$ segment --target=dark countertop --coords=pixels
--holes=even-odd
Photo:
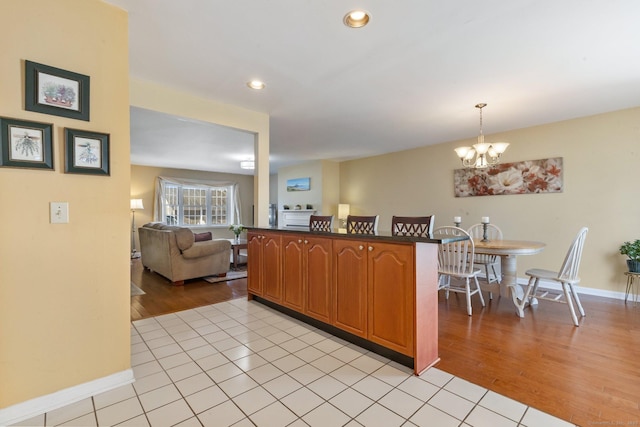
[[[300,226],[274,227],[256,227],[244,226],[248,231],[275,231],[289,233],[303,233],[320,237],[336,237],[362,240],[362,239],[393,242],[397,243],[400,242],[415,243],[415,242],[439,244],[462,240],[466,240],[466,237],[447,236],[437,235],[433,235],[429,238],[425,237],[411,236],[395,236],[389,231],[379,231],[374,234],[365,234],[347,233],[346,229],[342,228],[334,228],[331,232],[317,231],[310,231],[308,227]]]

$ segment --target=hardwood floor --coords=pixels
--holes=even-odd
[[[157,274],[144,269],[139,259],[133,259],[131,266],[131,281],[144,291],[145,295],[131,297],[131,321],[161,315],[196,307],[212,304],[246,296],[247,292],[246,279],[234,280],[211,284],[201,279],[187,280],[184,286],[175,286],[167,279]]]
[[[483,309],[474,297],[473,316],[467,316],[464,295],[452,294],[447,302],[442,293],[439,297],[439,348],[441,360],[436,366],[442,370],[580,426],[599,425],[640,425],[640,358],[636,352],[640,347],[640,304],[584,295],[580,296],[587,315],[580,322],[580,327],[573,327],[567,306],[543,301],[537,307],[525,309],[525,319],[516,317],[511,301],[505,298],[485,299],[488,305]],[[143,270],[139,260],[133,260],[131,280],[148,294],[132,297],[131,319],[135,320],[246,296],[246,279],[210,284],[202,280],[188,281],[184,287],[173,287],[168,281],[153,273]]]

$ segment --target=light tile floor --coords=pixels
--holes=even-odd
[[[495,427],[509,426],[548,427],[573,425],[432,367],[418,378],[406,367],[344,341],[255,302],[238,299],[231,301],[133,322],[131,329],[131,349],[135,383],[86,399],[17,424],[24,426],[192,426],[332,427],[456,426]]]

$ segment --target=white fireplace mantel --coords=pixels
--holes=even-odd
[[[309,224],[310,216],[316,213],[316,210],[304,209],[306,210],[281,210],[279,220],[279,226],[289,227],[290,226],[300,227],[301,226],[308,226]]]

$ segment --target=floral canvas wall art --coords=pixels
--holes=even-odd
[[[485,196],[496,195],[524,194],[541,193],[557,193],[563,191],[563,161],[561,157],[509,163],[503,163],[487,169],[458,169],[454,171],[454,185],[455,197]]]

